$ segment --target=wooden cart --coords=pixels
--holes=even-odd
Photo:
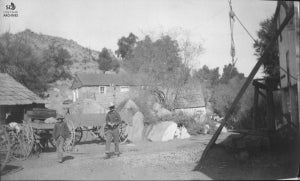
[[[29,124],[33,131],[34,141],[34,151],[42,150],[46,149],[49,145],[49,144],[55,147],[54,141],[52,138],[52,134],[54,127],[55,123],[46,123],[45,120],[46,119],[50,117],[56,118],[56,112],[55,110],[45,109],[34,109],[31,111],[27,111],[27,115],[29,118]],[[65,152],[66,151],[70,151],[74,148],[75,142],[75,128],[73,123],[71,119],[70,119],[66,116],[64,120],[66,122],[71,133],[70,137],[66,139],[64,147]]]
[[[105,114],[70,114],[68,119],[71,119],[74,124],[75,128],[75,143],[79,143],[83,137],[84,133],[88,133],[97,138],[101,141],[105,141],[105,134],[104,130],[105,122]],[[123,120],[119,127],[119,131],[120,135],[119,138],[120,143],[125,143],[127,140],[128,135],[127,130],[127,123]]]
[[[33,132],[31,126],[26,123],[21,123],[23,124],[15,124],[14,126],[8,125],[1,125],[0,128],[0,142],[1,164],[1,171],[3,170],[5,166],[9,161],[10,159],[15,158],[13,159],[23,160],[27,158],[30,154],[34,143]]]

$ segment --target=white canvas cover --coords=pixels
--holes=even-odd
[[[185,127],[184,126],[180,128],[177,128],[175,133],[174,137],[178,139],[183,139],[190,138],[190,135]]]
[[[165,121],[167,122],[162,122],[154,125],[150,132],[149,133],[147,137],[150,140],[155,142],[158,141],[168,141],[174,139],[175,132],[177,128],[177,124],[175,122],[169,121]]]

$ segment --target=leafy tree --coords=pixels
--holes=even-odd
[[[271,38],[274,36],[276,29],[276,23],[273,15],[272,17],[265,20],[260,23],[260,29],[257,33],[259,40],[254,43],[253,46],[255,49],[255,54],[258,58],[259,59],[262,55],[266,48],[269,44],[271,42]],[[266,56],[266,60],[263,64],[264,68],[264,73],[269,77],[275,80],[275,82],[279,83],[280,79],[279,59],[278,46],[275,42],[271,48],[271,51],[267,52]]]
[[[43,59],[40,58],[32,49],[25,39],[23,39],[20,37],[16,37],[9,33],[6,33],[0,36],[0,72],[8,73],[18,81],[37,94],[42,95],[46,91],[48,87],[48,83],[51,83],[57,80],[70,77],[67,68],[71,63],[70,58],[68,51],[62,48],[53,45],[43,52]]]
[[[212,86],[217,84],[220,76],[219,72],[219,68],[218,67],[213,69],[208,69],[210,68],[206,65],[205,65],[200,69],[198,69],[198,70],[194,72],[193,77],[200,81],[200,82],[209,85],[207,86]]]
[[[47,83],[52,83],[60,79],[64,79],[71,78],[71,76],[69,72],[68,71],[69,66],[72,64],[71,57],[71,56],[67,50],[61,47],[54,44],[52,44],[43,52],[43,56],[44,62],[43,61],[42,67],[43,71],[48,72],[44,75],[48,75],[45,79]]]
[[[226,83],[219,83],[219,84],[215,86],[212,97],[211,101],[213,105],[214,112],[222,116],[225,116],[238,92],[245,81],[246,80],[245,78],[238,75],[237,75],[233,77]],[[253,89],[247,89],[247,90],[240,101],[236,106],[233,112],[230,120],[228,121],[227,126],[231,127],[236,128],[238,127],[240,122],[243,121],[247,120],[247,124],[249,125],[251,119],[249,114],[251,110],[252,106],[251,102],[253,101]]]
[[[188,68],[182,62],[182,60],[179,54],[180,51],[176,40],[174,40],[169,36],[162,36],[158,39],[156,41],[152,41],[150,37],[146,36],[143,40],[137,42],[136,46],[133,50],[131,57],[124,61],[124,65],[126,69],[134,73],[138,73],[140,75],[139,78],[145,78],[143,80],[147,82],[151,87],[154,92],[162,98],[161,102],[167,107],[173,105],[172,97],[174,93],[176,94],[178,88],[182,83],[187,81],[189,76],[188,72],[189,72]]]
[[[43,72],[39,68],[38,58],[34,54],[30,46],[26,42],[25,40],[15,37],[13,39],[11,34],[7,32],[0,37],[0,72],[9,74],[13,77],[19,82],[38,94],[46,90],[47,88],[46,82],[43,82],[41,76]]]
[[[244,74],[243,73],[239,73],[236,67],[230,63],[229,64],[224,66],[222,75],[220,79],[220,82],[223,83],[228,83],[228,81],[234,77],[238,76],[240,78],[244,78]]]
[[[122,58],[124,60],[126,58],[130,57],[135,46],[137,42],[138,37],[132,33],[131,33],[127,36],[129,37],[123,37],[118,40],[118,47],[120,47],[116,51],[117,56]]]
[[[112,53],[111,52],[111,51],[106,48],[103,48],[101,52],[100,52],[97,60],[99,67],[99,69],[103,71],[104,73],[111,70],[118,71],[119,67],[120,67],[119,63]]]
[[[181,59],[178,53],[179,51],[178,46],[176,40],[172,40],[169,36],[163,36],[159,39],[154,42],[147,35],[144,40],[137,42],[137,45],[132,54],[132,58],[128,59],[125,64],[126,68],[136,73],[141,72],[147,74],[151,80],[160,85],[169,85],[177,83],[178,77],[178,73],[183,66]]]

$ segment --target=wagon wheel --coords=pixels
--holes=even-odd
[[[128,124],[124,121],[123,120],[119,126],[119,140],[120,144],[122,144],[126,142],[128,137],[128,132],[127,128]],[[106,135],[105,138],[106,140]],[[105,129],[104,130],[105,132]]]
[[[71,118],[66,116],[65,118],[65,122],[67,123],[70,133],[69,139],[68,137],[65,141],[64,147],[64,151],[68,152],[73,150],[73,149],[75,145],[75,128],[73,123],[71,119],[69,119]]]
[[[104,130],[102,126],[96,126],[95,129],[94,133],[97,135],[100,140],[101,141],[105,141],[105,135]]]
[[[0,166],[1,164],[0,169],[1,173],[2,171],[9,160],[9,157],[11,153],[11,145],[9,137],[7,132],[5,126],[0,126]]]
[[[124,121],[123,120],[119,127],[119,134],[120,142],[121,144],[126,142],[128,137],[128,132],[127,128],[128,124]]]
[[[77,127],[75,130],[75,144],[79,143],[81,140],[83,135],[83,131],[81,127]]]
[[[23,160],[27,159],[31,152],[33,148],[34,144],[34,138],[33,131],[32,127],[28,124],[24,124],[21,126],[21,130],[20,132],[13,135],[14,137],[14,143],[12,147],[12,157],[19,160]]]

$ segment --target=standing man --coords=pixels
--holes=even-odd
[[[119,156],[120,155],[119,148],[119,126],[121,122],[121,118],[119,114],[115,109],[115,105],[112,103],[110,103],[109,110],[109,111],[106,116],[106,124],[104,128],[106,139],[106,151],[105,149],[106,157],[109,158],[110,156],[110,147],[112,139],[114,140],[115,148],[115,155]]]
[[[57,115],[57,122],[54,127],[53,134],[53,139],[55,140],[56,146],[57,158],[59,163],[62,163],[63,161],[63,148],[65,140],[70,136],[70,132],[67,123],[63,121],[64,117],[61,115]]]

